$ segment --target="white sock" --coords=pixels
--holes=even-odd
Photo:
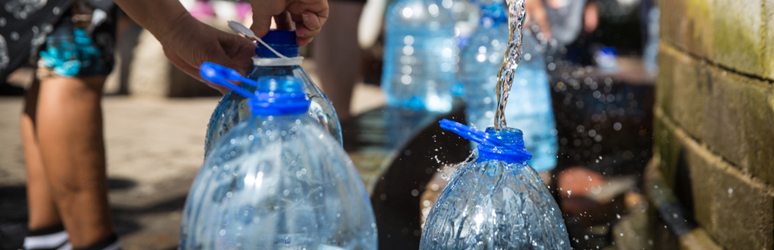
[[[24,238],[24,250],[71,250],[72,248],[69,241],[69,237],[62,224],[38,230],[33,230]]]

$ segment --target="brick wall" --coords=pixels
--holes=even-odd
[[[660,0],[659,5],[661,12],[661,40],[659,58],[660,70],[656,88],[655,125],[656,154],[654,159],[658,159],[658,169],[683,203],[691,209],[698,225],[706,230],[717,244],[726,249],[774,249],[774,0]]]

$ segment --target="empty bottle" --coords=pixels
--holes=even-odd
[[[454,32],[455,23],[448,8],[453,2],[446,0],[448,7],[442,5],[442,1],[432,0],[396,0],[388,9],[386,15],[384,63],[381,86],[386,95],[387,104],[391,106],[438,112],[446,112],[452,109],[452,93],[451,89],[454,82],[458,50]]]
[[[261,39],[279,53],[288,58],[282,58],[269,48],[259,43],[255,51],[257,56],[253,58],[254,65],[247,76],[250,80],[268,76],[294,76],[303,79],[304,91],[312,103],[308,112],[310,116],[319,122],[341,145],[342,137],[339,120],[329,99],[314,83],[301,66],[301,57],[299,57],[299,48],[296,42],[296,36],[294,31],[273,30]],[[251,117],[246,98],[232,91],[224,95],[219,102],[210,119],[207,130],[205,145],[205,155],[211,150],[216,142],[241,120]],[[241,86],[246,90],[255,91],[255,86]]]
[[[303,90],[303,78],[284,76],[261,77],[257,84],[232,70],[206,63],[200,67],[202,76],[209,81],[231,88],[234,93],[248,97],[247,105],[252,114],[222,137],[207,157],[193,184],[185,204],[181,226],[180,249],[377,249],[377,231],[373,212],[363,184],[352,162],[335,139],[314,119],[306,114],[311,104]],[[257,86],[254,94],[229,83],[236,81]]]
[[[531,32],[525,30],[523,46],[523,59],[516,69],[505,112],[508,126],[521,128],[524,134],[524,141],[528,150],[534,155],[530,163],[538,172],[546,171],[554,168],[556,164],[556,153],[558,149],[554,115],[551,106],[550,88],[546,71],[542,48]],[[509,31],[507,10],[502,0],[496,0],[482,5],[481,21],[476,32],[471,38],[467,47],[462,52],[458,77],[465,86],[465,101],[468,121],[480,128],[493,127],[497,100],[496,94],[497,74],[503,64],[503,59],[508,43]]]
[[[538,175],[527,163],[531,156],[524,146],[521,131],[510,127],[497,132],[492,126],[483,132],[449,120],[442,120],[440,126],[478,143],[478,154],[476,158],[462,166],[440,193],[429,214],[421,236],[420,249],[518,249],[522,250],[541,249],[571,249],[567,231],[558,206]]]

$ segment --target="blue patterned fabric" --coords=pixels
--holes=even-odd
[[[89,75],[100,75],[109,74],[111,67],[110,63],[106,63],[99,48],[95,45],[84,29],[67,27],[67,25],[61,25],[47,38],[46,49],[40,52],[40,59],[45,67],[57,75],[71,77]]]
[[[40,60],[39,66],[50,67],[50,73],[66,76],[97,74],[107,74],[112,68],[115,31],[115,10],[113,1],[95,0],[5,0],[0,2],[0,82],[4,81],[6,77],[20,66],[34,64]],[[81,25],[72,25],[72,13],[75,9],[79,10],[90,9],[101,11],[99,16],[105,18],[86,27],[73,28]],[[68,42],[63,42],[58,45],[49,45],[50,39],[63,26],[69,26],[69,32],[63,32],[59,35],[70,37]],[[78,63],[70,59],[76,58]],[[73,8],[76,4],[79,8]]]

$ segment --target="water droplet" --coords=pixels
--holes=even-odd
[[[567,191],[568,196],[571,196],[572,191],[570,190]]]
[[[221,229],[219,232],[220,237],[221,236],[224,236],[226,233],[225,229]]]
[[[728,190],[728,198],[731,198],[733,194],[733,190],[734,189],[730,188]]]
[[[621,215],[620,214],[616,214],[616,218],[620,220],[621,219]]]
[[[622,127],[622,124],[620,122],[616,122],[613,127],[615,131],[620,131]]]
[[[590,176],[588,176],[588,180],[591,181],[592,181],[592,177]]]
[[[419,191],[417,189],[413,189],[411,192],[412,196],[417,197],[419,195]]]

